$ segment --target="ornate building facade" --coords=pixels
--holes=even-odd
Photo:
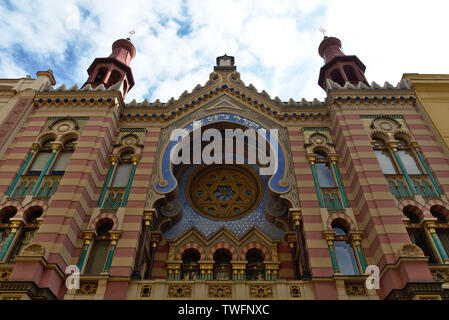
[[[109,57],[95,59],[88,70],[89,78],[82,87],[55,87],[53,78],[29,94],[30,110],[16,127],[0,161],[0,299],[390,299],[448,299],[449,265],[449,159],[443,142],[434,136],[437,128],[426,118],[416,92],[405,76],[398,85],[369,83],[364,75],[365,67],[357,57],[344,55],[338,38],[325,37],[317,50],[324,60],[317,83],[328,93],[325,101],[283,101],[242,82],[233,57],[220,56],[206,83],[167,101],[125,103],[124,99],[134,84],[131,63],[137,51],[129,39],[115,41]],[[230,130],[236,135],[229,138],[231,147],[223,153],[227,161],[221,164],[207,162],[198,155],[218,156],[219,152],[205,143]],[[267,161],[251,161],[255,155],[268,157],[274,151],[276,166],[266,175]],[[249,129],[260,134],[261,144],[253,146]],[[204,133],[208,130],[214,135],[195,141],[195,132]],[[176,163],[172,159],[175,154],[186,156],[187,161]],[[80,282],[79,288],[72,287],[78,269]],[[370,275],[375,287],[365,285]],[[240,136],[244,153],[238,152]],[[173,132],[183,132],[174,139]],[[186,147],[180,154],[179,145]]]

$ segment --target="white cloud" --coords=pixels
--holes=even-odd
[[[127,97],[127,101],[144,99],[166,101],[172,97],[176,98],[185,90],[191,91],[198,83],[204,85],[213,69],[216,57],[225,53],[235,56],[237,67],[245,84],[253,83],[259,91],[266,90],[272,97],[279,96],[282,100],[324,98],[325,94],[316,82],[323,62],[316,51],[323,36],[317,31],[321,25],[332,35],[342,39],[344,53],[357,55],[367,67],[366,75],[369,81],[397,83],[404,72],[437,73],[449,73],[445,55],[448,50],[443,31],[448,29],[449,22],[445,16],[448,5],[442,1],[380,1],[372,2],[350,0],[308,1],[239,1],[235,0],[189,1],[128,1],[116,0],[106,1],[72,0],[58,1],[30,0],[12,3],[17,8],[11,12],[4,5],[0,5],[0,24],[1,76],[8,77],[24,76],[25,64],[19,59],[14,60],[15,50],[18,46],[44,64],[50,59],[55,65],[52,69],[66,72],[64,79],[82,85],[87,77],[86,70],[95,58],[110,55],[112,43],[117,39],[128,36],[128,31],[134,29],[133,41],[138,53],[131,63],[136,84]],[[72,60],[68,60],[66,51],[75,44],[81,46]],[[181,21],[190,33],[178,36],[181,26],[177,21]],[[39,64],[27,73],[41,70]]]

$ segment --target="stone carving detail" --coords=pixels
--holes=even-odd
[[[436,270],[431,270],[431,273],[435,281],[449,282],[449,269],[444,270],[438,269]]]
[[[189,285],[169,285],[168,294],[168,298],[191,298],[192,296],[192,287]]]
[[[299,285],[291,285],[290,284],[289,289],[290,298],[301,298],[302,296],[301,289]]]
[[[44,256],[45,254],[45,248],[41,245],[37,243],[31,243],[23,248],[20,254],[20,256]]]
[[[424,257],[424,253],[423,252],[417,245],[413,244],[409,243],[411,244],[406,244],[401,247],[398,252],[397,257]]]
[[[152,285],[150,284],[144,284],[141,286],[140,297],[151,297],[152,291]]]
[[[210,285],[208,288],[208,297],[211,298],[232,298],[232,286],[228,285]]]
[[[273,298],[273,287],[268,285],[249,285],[249,297],[252,298]]]
[[[350,296],[366,296],[367,294],[366,288],[364,282],[346,281],[345,282],[345,290],[347,295]]]
[[[12,271],[12,269],[0,269],[0,281],[7,281]]]
[[[81,281],[80,286],[81,287],[77,290],[76,294],[83,295],[95,295],[97,291],[98,286],[98,282],[96,281]]]

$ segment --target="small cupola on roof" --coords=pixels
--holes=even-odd
[[[349,82],[355,86],[357,86],[359,82],[362,82],[369,86],[364,74],[366,68],[364,64],[354,55],[349,56],[345,55],[341,49],[341,42],[338,38],[325,36],[318,49],[319,54],[323,59],[325,63],[323,67],[320,70],[318,84],[326,91],[326,80],[329,79],[343,86],[344,86],[346,82]]]
[[[233,56],[227,56],[226,54],[222,56],[220,56],[216,58],[217,64],[214,68],[215,71],[222,70],[236,70],[236,66],[234,64],[235,60]]]
[[[108,58],[96,58],[88,69],[87,71],[89,75],[88,79],[83,87],[90,84],[92,88],[95,88],[102,84],[107,88],[123,80],[123,97],[125,97],[127,93],[134,85],[134,81],[132,71],[130,67],[130,61],[136,56],[136,50],[129,37],[126,39],[120,39],[114,42],[112,46],[112,52]]]

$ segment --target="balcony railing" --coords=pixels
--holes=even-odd
[[[62,177],[62,176],[58,175],[55,175],[51,176],[45,176],[42,184],[37,195],[38,198],[50,198],[56,191]]]
[[[396,198],[412,198],[412,194],[409,189],[406,182],[405,178],[401,175],[385,175],[386,179],[387,179],[390,191]]]
[[[18,199],[23,198],[31,193],[38,179],[38,176],[22,176],[19,181],[16,187],[12,193],[10,198],[14,198]]]
[[[112,187],[108,188],[106,196],[102,207],[103,209],[114,210],[118,209],[121,205],[123,201],[123,198],[125,193],[126,187]]]
[[[411,190],[409,188],[403,175],[385,175],[388,182],[389,188],[391,192],[395,197],[400,199],[413,197]],[[438,195],[434,188],[430,179],[425,173],[420,175],[409,175],[415,189],[418,194],[426,198],[433,198],[438,197]]]
[[[438,197],[438,195],[434,188],[430,179],[428,175],[423,174],[425,175],[410,175],[410,177],[413,183],[416,192],[426,198],[433,198]]]
[[[323,199],[325,205],[328,210],[343,210],[342,202],[341,201],[339,188],[335,187],[333,188],[321,188]]]

